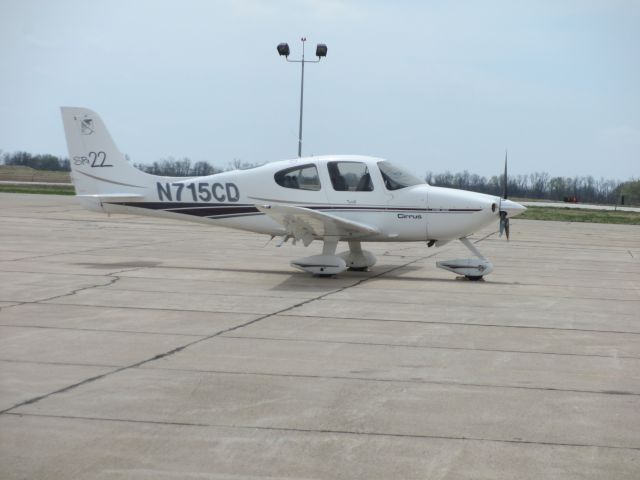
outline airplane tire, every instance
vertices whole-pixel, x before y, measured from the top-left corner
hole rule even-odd
[[[471,281],[478,281],[482,279],[484,277],[482,276],[475,276],[467,275],[466,278]]]

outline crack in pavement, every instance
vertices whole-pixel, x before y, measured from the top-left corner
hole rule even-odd
[[[2,308],[6,309],[29,304],[39,304],[61,298],[72,296],[82,291],[83,291],[95,288],[107,287],[112,285],[123,278],[118,276],[118,274],[137,270],[144,267],[135,267],[137,268],[125,269],[103,275],[103,277],[109,277],[109,281],[106,283],[102,283],[85,286],[74,289],[69,292],[54,296],[33,301],[25,301],[16,303],[13,305],[5,306]]]

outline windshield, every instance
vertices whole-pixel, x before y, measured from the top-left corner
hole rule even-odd
[[[403,170],[386,161],[380,161],[378,165],[384,181],[385,187],[389,190],[396,190],[420,184],[425,184],[426,182]]]

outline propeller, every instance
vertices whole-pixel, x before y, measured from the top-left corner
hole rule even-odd
[[[499,229],[500,233],[499,235],[501,238],[504,232],[508,241],[510,236],[509,223],[508,212],[504,210],[500,209],[499,215],[500,215]],[[508,189],[507,166],[507,152],[505,149],[505,161],[503,181],[503,199],[506,200],[508,199]]]
[[[507,216],[507,212],[501,210],[500,215],[500,236],[501,238],[504,232],[506,235],[507,240],[509,240],[510,233],[509,226],[509,219]]]

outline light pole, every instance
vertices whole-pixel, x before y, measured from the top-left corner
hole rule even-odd
[[[299,60],[290,60],[289,57],[290,51],[288,43],[281,43],[277,46],[277,50],[280,56],[284,56],[287,62],[296,63],[301,63],[301,82],[300,105],[299,131],[298,146],[298,157],[301,157],[302,137],[303,104],[304,84],[304,67],[305,63],[319,63],[322,57],[326,57],[327,51],[327,46],[324,44],[317,44],[316,51],[317,60],[305,60],[304,53],[304,48],[306,40],[306,36],[301,38],[302,46],[302,58]]]

